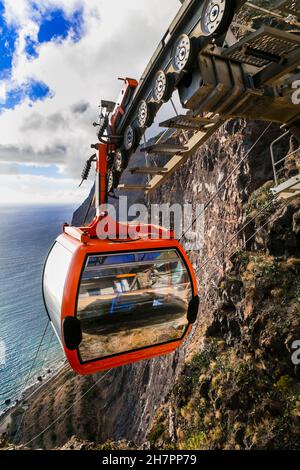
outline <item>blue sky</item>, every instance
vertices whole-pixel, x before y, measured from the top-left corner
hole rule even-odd
[[[68,39],[74,43],[80,41],[84,34],[84,26],[83,11],[82,7],[76,8],[67,15],[63,8],[41,8],[41,3],[31,1],[31,13],[37,28],[34,35],[28,34],[24,36],[24,45],[22,53],[25,54],[28,61],[38,59],[41,45],[48,43],[54,42],[59,45]],[[8,110],[14,111],[20,105],[26,101],[28,108],[34,108],[35,103],[48,99],[53,99],[55,96],[55,91],[50,89],[49,85],[43,81],[33,77],[28,77],[25,81],[8,87],[4,96],[0,102],[0,114],[4,114]],[[6,16],[6,10],[4,2],[0,0],[0,82],[3,81],[9,82],[12,77],[13,68],[15,56],[17,52],[18,43],[22,26],[16,23],[8,23]],[[17,162],[9,166],[10,170],[13,168],[18,176],[21,175],[25,178],[32,176],[34,182],[34,177],[45,177],[51,179],[61,180],[64,176],[59,166],[49,164],[43,165],[41,160],[41,166],[37,163],[33,164],[29,162],[22,163]]]
[[[82,8],[75,10],[68,18],[62,9],[44,10],[42,12],[38,3],[32,3],[33,10],[33,14],[37,19],[39,28],[36,40],[29,36],[25,37],[26,44],[24,50],[28,58],[37,58],[39,47],[41,44],[53,41],[59,42],[64,40],[70,35],[72,41],[76,42],[80,40],[84,31],[83,14]],[[14,25],[8,25],[5,18],[5,7],[2,1],[0,0],[0,28],[1,32],[0,41],[0,79],[9,78],[11,74],[14,54],[16,49],[16,44],[18,37],[18,26]],[[27,98],[33,103],[51,96],[52,92],[46,83],[32,79],[11,90],[7,93],[6,100],[0,103],[0,113],[7,109],[12,109]]]
[[[84,161],[92,155],[90,145],[97,141],[92,123],[97,117],[100,99],[115,100],[119,94],[120,88],[119,76],[139,78],[154,50],[180,5],[179,0],[126,0],[17,0],[0,0],[0,203],[15,202],[23,203],[40,202],[47,203],[80,202],[88,194],[92,181],[78,190],[78,185]],[[157,22],[157,11],[161,13]]]

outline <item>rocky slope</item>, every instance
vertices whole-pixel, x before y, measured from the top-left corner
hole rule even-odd
[[[12,423],[7,430],[7,439],[36,448],[105,449],[140,447],[199,449],[299,448],[300,436],[299,370],[291,364],[291,345],[294,339],[300,339],[300,199],[296,198],[286,203],[272,203],[268,181],[273,178],[269,150],[270,142],[281,133],[277,125],[272,126],[241,167],[230,177],[231,173],[265,128],[267,124],[240,120],[227,123],[155,193],[149,198],[148,203],[207,203],[218,188],[222,188],[205,212],[205,234],[202,251],[189,253],[198,274],[201,302],[198,321],[188,341],[175,354],[114,370],[105,375],[83,378],[66,369],[30,401],[14,411]],[[252,26],[263,21],[260,14],[249,11],[237,21]],[[278,148],[278,158],[286,154],[289,147],[295,148],[295,141],[283,140]],[[89,200],[74,215],[74,224],[82,224]],[[300,159],[288,162],[285,175],[293,175]],[[132,166],[142,163],[143,157],[138,155]],[[132,195],[132,200],[144,201],[142,195]],[[266,19],[265,23],[273,25],[276,19]],[[22,418],[21,432],[15,435]],[[2,441],[0,447],[7,447],[7,442]]]
[[[206,330],[202,350],[187,363],[166,402],[159,411],[148,437],[155,448],[210,449],[300,449],[300,368],[292,364],[291,358],[293,341],[300,339],[300,196],[286,203],[274,203],[265,215],[259,216],[259,209],[271,196],[267,185],[253,195],[245,209],[255,218],[252,231],[266,225],[252,240],[247,251],[239,251],[232,259],[232,268],[218,283],[218,297],[209,326]]]

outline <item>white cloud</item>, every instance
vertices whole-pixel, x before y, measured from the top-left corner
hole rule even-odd
[[[10,82],[0,83],[0,100],[8,89],[19,85],[31,79],[45,82],[54,94],[53,98],[31,104],[28,99],[14,109],[6,111],[0,115],[0,132],[1,138],[0,159],[5,161],[12,149],[18,149],[18,157],[15,161],[65,164],[65,176],[79,178],[84,161],[91,155],[90,144],[96,142],[95,131],[91,124],[97,117],[98,104],[101,98],[113,100],[117,98],[121,85],[117,78],[123,76],[140,77],[158,43],[180,6],[179,0],[126,0],[59,0],[45,0],[38,5],[46,9],[62,8],[66,15],[71,15],[78,6],[83,8],[85,32],[80,41],[74,43],[70,37],[62,42],[56,41],[40,44],[38,58],[27,58],[24,52],[24,42],[26,35],[36,39],[39,27],[39,19],[30,6],[30,0],[5,0],[7,21],[19,27],[19,38]],[[74,107],[80,103],[90,104],[83,113],[75,112]],[[54,149],[66,148],[65,154],[58,158]],[[36,185],[36,179],[31,182]]]

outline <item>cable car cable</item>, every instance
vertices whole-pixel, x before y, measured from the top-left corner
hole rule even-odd
[[[50,348],[54,335],[54,331],[52,328],[52,331],[48,344],[46,351],[41,367],[41,371],[42,371],[45,363],[47,359]]]
[[[88,394],[99,384],[103,381],[112,370],[113,369],[109,369],[104,375],[99,378],[97,382],[96,382],[80,397],[76,400],[63,412],[42,431],[39,433],[34,437],[24,444],[24,447],[26,447],[46,432],[64,416],[78,403]]]
[[[12,388],[6,391],[0,393],[0,396],[6,396],[10,394],[14,389],[15,391],[15,387]],[[7,380],[4,385],[6,385],[12,382],[15,382],[16,377],[14,376]],[[23,390],[26,388],[27,384],[25,384],[25,388],[24,388],[22,383],[18,386],[18,390],[15,396],[18,394],[20,389],[24,389]],[[32,349],[32,347],[24,347],[18,352],[23,352],[23,351],[28,349]],[[54,335],[54,331],[52,331],[51,341],[50,342],[52,341]],[[19,376],[22,371],[22,370],[19,369],[17,375]],[[53,363],[58,361],[56,360],[52,360],[54,361],[51,361],[51,366],[52,364]],[[47,355],[49,347],[50,347],[48,343],[47,350],[46,355]],[[41,370],[44,364],[45,360],[44,358],[43,364],[41,368]],[[42,352],[41,346],[40,349]]]
[[[203,215],[205,211],[210,205],[218,195],[234,174],[241,166],[245,161],[249,155],[256,146],[260,141],[269,129],[273,123],[269,123],[269,124],[265,129],[263,132],[247,152],[240,162],[236,165],[232,171],[226,179],[220,186],[214,194],[205,205],[201,212],[195,218],[191,224],[188,228],[183,234],[179,240],[180,243],[186,236],[186,233],[190,230],[199,218]]]
[[[37,358],[47,331],[49,324],[50,323],[48,319],[43,333],[39,344],[35,355],[33,360],[26,380],[23,388],[25,390],[31,377],[31,374],[35,364]]]
[[[28,351],[32,351],[32,345],[28,345],[28,344],[22,348],[18,350],[19,355],[22,353],[27,353]],[[8,359],[9,360],[13,357],[15,356],[15,352],[13,348],[11,351],[10,349],[6,355],[6,356]],[[39,331],[37,332],[40,332],[40,328],[38,327],[35,329]],[[33,332],[33,328],[31,328],[31,335]],[[20,370],[18,370],[18,374],[16,375],[20,375]],[[18,347],[17,346],[15,343],[14,348]],[[37,320],[39,319],[34,319]],[[0,394],[1,396],[1,392]]]
[[[53,379],[53,377],[48,377],[50,378],[43,383],[37,388],[27,397],[26,396],[26,401],[30,400],[33,396],[37,393]],[[67,364],[63,365],[57,374],[57,376],[62,372],[66,365]],[[57,396],[58,392],[62,389],[65,384],[64,384],[57,390],[56,389],[56,394]],[[28,428],[26,429],[31,429],[34,425],[35,427],[35,423]]]
[[[95,199],[95,196],[93,196],[90,200],[89,204],[87,208],[83,222],[83,227],[86,224],[88,216]]]
[[[36,353],[34,359],[32,363],[31,368],[28,375],[25,383],[23,387],[22,385],[21,387],[25,393],[26,389],[26,388],[28,384],[31,377],[31,374],[33,369],[40,350],[42,343],[47,331],[49,323],[49,321],[48,320],[43,334]],[[14,442],[15,442],[18,436],[24,419],[26,413],[26,409],[23,414],[18,427],[15,435]]]
[[[82,180],[79,186],[80,187],[82,186],[83,182],[87,180],[89,176],[93,160],[94,162],[96,158],[96,154],[93,154],[86,162],[83,170],[82,173],[81,178],[82,176]]]
[[[29,395],[26,399],[27,400],[29,400],[31,398],[45,386],[51,381],[53,377],[50,377],[48,380],[41,385]],[[65,370],[66,372],[68,369],[68,364],[64,364],[59,370],[56,375],[55,377],[56,379],[59,375],[61,373]],[[58,396],[58,394],[60,391],[65,385],[65,383],[63,383],[55,392],[56,396]],[[27,431],[33,428],[36,424],[35,422],[25,429],[27,430]],[[64,361],[67,362],[67,361],[68,360]]]
[[[266,206],[260,210],[255,217],[254,217],[249,221],[233,236],[231,240],[232,240],[238,236],[250,223],[254,221],[256,217],[260,215],[265,210],[263,209],[267,208]],[[221,232],[216,234],[216,241],[215,245],[217,245],[221,240],[221,236],[222,236]],[[250,183],[246,184],[244,190],[246,191],[250,185],[252,183],[248,182]],[[208,258],[206,258],[207,261],[213,259],[213,254],[212,257]],[[193,250],[188,250],[189,252],[193,252]],[[225,247],[227,242],[222,246]],[[275,197],[272,201],[275,202]],[[223,248],[220,248],[220,250],[221,252]],[[198,273],[199,267],[198,270],[195,272]],[[270,205],[273,203],[271,201]],[[205,263],[205,265],[207,264],[209,263]],[[223,236],[222,239],[223,241]]]
[[[212,201],[217,195],[222,188],[228,181],[229,179],[240,166],[247,157],[254,147],[263,136],[268,129],[271,125],[271,123],[270,123],[267,128],[259,138],[249,150],[243,159],[234,169],[231,173],[230,175],[220,188],[219,188],[217,192],[210,200],[207,204],[206,209]],[[240,231],[228,242],[229,244],[240,232]],[[193,225],[197,219],[201,215],[200,213],[192,224]],[[93,201],[91,198],[89,207],[90,208]],[[187,231],[182,235],[181,239],[184,237]],[[197,273],[201,268],[200,266],[197,270]],[[247,227],[247,223],[246,226],[241,229],[242,230]],[[222,248],[218,251],[220,252],[224,249]],[[89,211],[89,209],[86,215],[86,218]],[[213,256],[217,256],[218,253],[217,253]],[[205,265],[207,264],[209,260],[205,263]],[[5,392],[8,393],[10,392]]]
[[[226,259],[227,261],[238,253],[246,247],[249,241],[251,241],[264,227],[268,225],[269,222],[271,217],[267,220],[267,222],[261,226],[244,242],[242,246],[238,248],[235,252],[229,255]],[[206,282],[210,282],[211,279],[216,275],[218,271],[215,271],[209,278]]]

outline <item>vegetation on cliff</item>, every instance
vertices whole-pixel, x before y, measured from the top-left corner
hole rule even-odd
[[[272,183],[265,184],[271,177],[272,172],[267,144],[262,141],[239,172],[235,173],[224,190],[210,205],[205,214],[206,234],[202,256],[192,260],[199,266],[207,259],[214,257],[205,267],[206,278],[201,276],[201,306],[198,322],[186,344],[174,354],[111,371],[107,378],[81,400],[76,402],[98,379],[97,377],[78,377],[66,370],[52,381],[27,404],[21,432],[18,442],[26,443],[47,429],[41,436],[30,443],[33,448],[62,448],[113,449],[138,447],[203,449],[218,448],[225,449],[298,448],[300,440],[299,369],[291,363],[291,343],[300,338],[300,275],[300,197],[283,202],[274,199],[270,190]],[[206,203],[260,134],[264,124],[232,121],[224,125],[217,135],[180,169],[180,175],[174,174],[164,189],[155,193],[154,203],[174,202],[177,197],[197,203]],[[243,249],[229,259],[230,254],[236,251],[239,239],[224,253],[222,247],[237,234],[246,221],[243,240],[248,240]],[[11,442],[21,416],[18,410],[6,435]],[[278,136],[278,126],[273,126],[268,133],[268,141]],[[207,281],[217,269],[214,279],[218,284]],[[282,154],[287,151],[289,143],[285,142]],[[213,255],[217,252],[223,254],[218,259]]]

